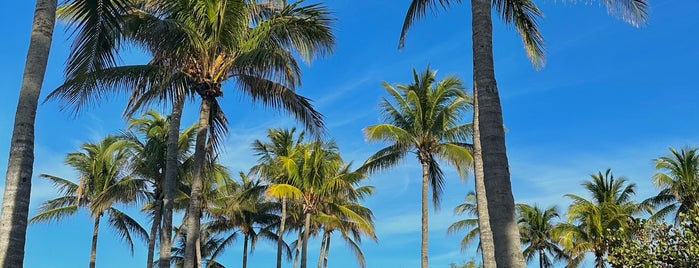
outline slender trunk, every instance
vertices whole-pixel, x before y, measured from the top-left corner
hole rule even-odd
[[[428,189],[429,169],[429,165],[427,161],[421,159],[422,165],[422,181],[421,212],[422,216],[421,239],[421,268],[428,268],[428,212],[429,214],[428,205]]]
[[[317,268],[322,268],[323,258],[325,251],[325,244],[329,233],[326,231],[324,231],[321,240],[320,251],[318,257]]]
[[[604,253],[597,251],[595,253],[595,268],[604,268],[605,266],[604,257]]]
[[[247,255],[248,239],[248,235],[246,234],[244,238],[243,253],[243,260],[242,268],[246,268],[247,266]]]
[[[474,89],[477,93],[479,124],[478,128],[480,141],[484,175],[484,183],[493,238],[497,267],[517,268],[525,267],[515,215],[514,200],[512,193],[507,155],[506,151],[503,118],[494,70],[492,40],[491,0],[472,0],[472,14]]]
[[[196,241],[196,246],[195,250],[196,254],[196,267],[198,268],[202,268],[202,264],[201,245],[201,235]]]
[[[159,268],[170,267],[170,263],[172,236],[173,200],[177,182],[178,166],[178,157],[180,125],[184,103],[184,96],[178,94],[173,102],[172,113],[170,117],[167,146],[166,159],[165,178],[163,184],[163,204],[162,224],[160,236],[160,251]]]
[[[544,268],[544,252],[543,250],[539,250],[539,260],[540,268]]]
[[[308,211],[305,214],[305,220],[303,236],[303,240],[301,257],[301,261],[300,268],[307,268],[307,254],[308,242],[310,227],[310,219],[311,215]]]
[[[148,246],[147,262],[146,267],[148,268],[152,268],[153,264],[156,235],[159,230],[161,220],[162,212],[162,202],[161,198],[160,191],[156,191],[156,197],[157,199],[154,208],[154,215],[149,237]]]
[[[303,231],[299,229],[297,241],[296,243],[295,254],[293,262],[293,268],[297,268],[298,266],[298,261],[301,249],[303,238]]]
[[[490,226],[486,194],[483,178],[483,166],[481,150],[480,135],[478,127],[479,123],[477,93],[474,89],[474,117],[473,121],[474,127],[474,132],[473,136],[474,144],[474,170],[476,197],[478,220],[479,235],[483,265],[484,268],[497,268],[496,264],[493,241],[493,235]]]
[[[94,223],[92,239],[91,248],[90,259],[89,268],[95,268],[96,258],[97,243],[99,226],[100,219],[102,215],[101,213],[95,218]]]
[[[277,268],[281,268],[282,264],[282,259],[283,237],[287,213],[286,208],[287,210],[287,201],[286,197],[282,197],[281,200],[282,206],[280,222],[280,226],[278,231],[277,248],[277,254],[276,258]]]
[[[23,267],[23,262],[28,213],[30,198],[34,156],[34,126],[38,100],[46,69],[55,21],[57,0],[37,0],[34,15],[30,39],[14,122],[7,168],[6,172],[5,187],[0,220],[0,264],[4,267]]]
[[[195,263],[197,259],[196,254],[196,244],[199,238],[202,203],[203,171],[204,162],[206,157],[206,147],[207,131],[209,127],[210,105],[210,100],[207,98],[202,98],[199,122],[195,144],[193,171],[193,175],[191,185],[190,203],[188,209],[189,218],[187,219],[186,230],[187,235],[186,240],[184,262],[184,267],[195,267]]]
[[[323,268],[327,268],[329,253],[331,237],[331,233],[328,234],[327,240],[325,244],[325,249],[323,263]]]

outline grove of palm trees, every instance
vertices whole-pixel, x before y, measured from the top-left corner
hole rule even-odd
[[[699,267],[699,131],[695,74],[699,3],[657,3],[646,0],[568,1],[503,0],[305,1],[275,0],[39,0],[11,2],[1,17],[5,66],[0,75],[8,88],[0,106],[0,130],[0,162],[7,163],[0,227],[0,262],[3,267],[283,267],[487,267]]]

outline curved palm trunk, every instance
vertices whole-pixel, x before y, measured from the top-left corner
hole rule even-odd
[[[244,239],[243,252],[243,261],[242,268],[246,268],[247,266],[247,252],[249,236],[246,234]]]
[[[184,103],[184,96],[176,96],[173,104],[172,113],[170,117],[166,156],[165,178],[163,184],[163,204],[162,224],[160,236],[160,250],[159,267],[170,267],[172,232],[173,204],[174,194],[176,186],[178,169],[178,145],[181,120]]]
[[[539,260],[540,268],[544,268],[544,252],[543,250],[539,250]]]
[[[283,237],[285,225],[287,215],[287,201],[286,197],[282,197],[281,200],[282,206],[280,222],[280,226],[278,231],[277,246],[276,266],[277,268],[281,268],[282,264],[281,259],[282,259]]]
[[[299,230],[296,244],[296,248],[294,253],[293,268],[297,268],[298,266],[298,261],[301,249],[302,242],[303,236],[303,231],[301,230]]]
[[[421,241],[421,268],[428,268],[428,204],[428,187],[429,169],[429,165],[426,161],[422,161],[422,202],[421,206],[422,222],[421,232],[422,236]]]
[[[202,200],[203,174],[203,167],[206,156],[206,148],[207,130],[209,129],[210,103],[210,99],[203,98],[201,103],[200,116],[195,146],[193,169],[193,176],[191,184],[191,188],[190,201],[188,209],[188,216],[186,230],[187,235],[186,239],[185,250],[184,267],[195,267],[195,263],[197,259],[196,252],[196,245],[199,238]]]
[[[324,231],[324,232],[321,239],[320,251],[318,257],[317,268],[322,268],[324,258],[326,250],[326,243],[330,241],[328,241],[329,233],[326,231]]]
[[[477,93],[479,123],[478,127],[484,174],[484,183],[493,238],[497,267],[518,268],[526,267],[521,250],[520,239],[515,217],[514,200],[512,193],[507,155],[506,154],[504,130],[501,106],[495,76],[492,49],[492,23],[491,16],[492,8],[490,0],[471,0],[472,12],[474,89]]]
[[[474,132],[473,136],[474,144],[474,170],[476,198],[479,234],[481,249],[482,260],[484,268],[496,268],[496,265],[493,241],[493,235],[490,226],[486,194],[483,178],[483,164],[481,151],[480,134],[478,128],[479,121],[478,112],[477,92],[474,91],[474,117],[473,121],[474,127]]]
[[[306,214],[305,212],[305,220],[303,236],[301,259],[300,268],[307,268],[307,254],[308,242],[310,226],[310,220],[311,214],[307,212]]]
[[[153,266],[154,251],[155,247],[156,234],[159,230],[161,220],[162,212],[161,207],[162,209],[162,202],[160,194],[156,194],[158,199],[156,203],[154,208],[155,212],[150,232],[148,243],[148,248],[147,261],[146,268],[152,268]],[[155,191],[158,192],[160,191]]]
[[[331,237],[329,232],[327,239],[327,240],[325,244],[325,250],[323,258],[323,268],[327,268],[329,253]]]
[[[604,257],[604,253],[602,252],[596,251],[595,254],[595,268],[604,268],[605,266]]]
[[[25,242],[34,158],[34,126],[38,100],[43,82],[51,44],[54,26],[57,0],[37,0],[35,10],[30,40],[14,123],[6,174],[4,194],[0,219],[0,264],[4,267],[22,267],[23,263]]]
[[[99,224],[101,216],[101,213],[94,221],[93,233],[92,238],[91,250],[89,267],[91,268],[95,268],[96,258],[97,242],[98,236]]]

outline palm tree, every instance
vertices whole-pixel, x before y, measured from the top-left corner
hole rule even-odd
[[[133,252],[133,242],[131,238],[135,235],[147,241],[148,234],[136,221],[112,205],[118,202],[127,203],[145,199],[145,180],[132,177],[127,168],[133,144],[129,141],[115,136],[108,136],[98,143],[86,143],[81,146],[81,152],[69,153],[64,162],[75,169],[79,174],[79,182],[76,183],[66,179],[46,174],[40,175],[52,182],[61,194],[58,198],[44,202],[39,209],[39,213],[31,218],[30,222],[57,221],[73,214],[80,208],[87,208],[94,220],[94,224],[89,267],[95,268],[97,240],[100,220],[105,213],[109,216],[109,223],[128,244]]]
[[[228,193],[215,201],[222,206],[215,208],[211,208],[210,211],[215,220],[208,224],[218,232],[233,231],[230,235],[225,238],[220,248],[216,249],[212,256],[216,257],[235,239],[237,234],[243,235],[243,249],[242,268],[247,267],[248,247],[251,253],[257,241],[261,238],[266,238],[273,241],[277,241],[277,236],[269,229],[279,223],[280,218],[276,213],[280,210],[277,203],[265,200],[264,193],[267,187],[258,179],[253,179],[241,172],[239,175],[241,179],[240,183],[232,183],[228,189]]]
[[[56,0],[37,0],[35,10],[25,66],[13,128],[5,182],[5,186],[2,205],[2,212],[0,216],[0,264],[4,267],[23,267],[24,252],[34,159],[34,126],[38,100],[42,86],[52,40],[57,2]]]
[[[590,200],[574,194],[565,194],[574,201],[570,206],[567,213],[568,223],[563,223],[555,227],[554,237],[560,237],[560,243],[572,259],[568,262],[573,266],[577,266],[582,260],[587,252],[593,253],[595,257],[595,268],[605,267],[605,256],[608,250],[608,240],[611,234],[620,232],[628,228],[633,216],[641,212],[644,208],[630,199],[635,193],[635,184],[629,183],[625,177],[615,178],[608,168],[604,174],[600,172],[591,175],[591,181],[585,181],[582,185],[592,195]]]
[[[556,242],[558,239],[553,236],[554,223],[552,221],[560,216],[555,206],[549,207],[544,210],[537,206],[532,206],[525,204],[517,204],[518,216],[518,223],[523,244],[528,245],[522,252],[527,262],[533,260],[534,256],[538,254],[539,264],[539,268],[546,268],[553,267],[553,262],[548,255],[553,255],[555,260],[565,259],[566,255]]]
[[[133,118],[129,120],[129,124],[127,130],[136,132],[140,137],[130,134],[132,140],[135,144],[135,157],[133,165],[137,175],[148,180],[151,186],[151,203],[147,204],[147,209],[152,216],[152,224],[148,244],[147,267],[152,267],[153,263],[154,251],[157,235],[161,230],[160,226],[163,218],[163,212],[164,186],[167,169],[167,151],[168,137],[170,130],[171,117],[167,118],[152,110],[147,112],[140,118]],[[179,163],[189,155],[193,139],[193,133],[194,125],[183,131],[178,139],[178,148],[177,162]],[[164,235],[167,240],[171,240],[171,235]]]
[[[224,266],[216,260],[217,256],[213,253],[226,242],[223,238],[216,236],[215,233],[208,229],[204,224],[199,236],[202,242],[199,245],[199,250],[202,260],[206,262],[205,268],[224,268]],[[178,228],[174,228],[174,231],[179,234],[175,239],[174,244],[176,245],[171,248],[172,257],[170,259],[171,263],[167,267],[184,268],[189,266],[184,266],[184,253],[186,249],[186,238],[187,234],[185,230]]]
[[[466,143],[471,137],[472,125],[460,122],[464,115],[471,107],[471,97],[465,93],[462,82],[454,76],[449,76],[440,81],[435,80],[435,72],[428,67],[423,73],[413,70],[414,83],[405,85],[401,84],[394,86],[384,82],[383,86],[394,99],[395,104],[384,99],[381,106],[386,123],[369,126],[363,130],[368,141],[386,141],[392,144],[378,151],[365,162],[362,169],[371,172],[393,166],[409,152],[415,153],[422,167],[422,221],[421,264],[423,268],[428,267],[428,187],[432,189],[432,200],[436,209],[439,204],[444,180],[444,176],[436,158],[445,159],[459,171],[460,175],[464,176],[472,161],[471,146]]]
[[[356,186],[364,176],[359,172],[348,172],[349,166],[343,163],[335,143],[318,140],[303,145],[302,158],[297,162],[293,161],[286,166],[287,172],[291,174],[290,183],[270,185],[267,192],[270,196],[286,196],[298,201],[303,206],[304,222],[302,241],[302,247],[300,267],[307,268],[308,242],[310,234],[312,217],[328,218],[321,210],[322,206],[329,206],[339,213],[341,217],[358,225],[360,230],[373,230],[372,224],[366,219],[350,208],[348,204],[338,202],[331,197],[345,195],[355,198],[363,193],[357,192]]]
[[[115,30],[103,35],[106,45],[95,49],[100,53],[91,53],[89,49],[75,55],[81,59],[70,70],[75,72],[55,95],[78,106],[101,95],[95,92],[110,89],[114,86],[137,89],[134,93],[146,94],[132,98],[132,105],[147,103],[156,99],[171,98],[175,100],[173,107],[182,107],[178,104],[186,92],[198,94],[202,99],[202,106],[195,145],[195,158],[192,194],[192,216],[187,228],[192,228],[189,243],[194,243],[198,234],[198,221],[201,213],[196,211],[202,188],[202,173],[209,128],[209,118],[223,118],[217,99],[223,94],[222,84],[228,80],[236,82],[240,90],[267,105],[289,111],[305,124],[307,128],[316,130],[322,127],[322,118],[311,106],[307,99],[296,94],[294,90],[299,83],[300,69],[293,55],[300,55],[308,62],[316,56],[329,53],[334,42],[329,25],[331,20],[327,11],[323,6],[316,4],[305,6],[296,3],[281,7],[268,8],[245,0],[231,1],[174,1],[165,3],[141,3],[117,5],[113,10],[102,10],[97,14],[111,14],[107,22],[117,21]],[[114,59],[114,51],[122,39],[128,39],[149,50],[155,56],[149,65],[106,68]],[[167,178],[164,202],[165,214],[169,213],[167,194],[172,193],[173,175]],[[82,5],[75,5],[75,10],[65,13],[81,18]],[[217,122],[223,124],[214,130],[212,134],[225,133],[225,118]],[[169,158],[174,165],[175,152],[171,149]],[[151,90],[148,86],[155,86],[157,90]],[[173,121],[173,133],[177,124]],[[92,36],[87,33],[78,37]],[[168,225],[166,215],[164,225]],[[192,251],[186,255],[192,257]],[[194,245],[187,249],[194,250]]]
[[[659,172],[653,175],[653,183],[662,190],[656,195],[643,202],[653,206],[665,205],[652,216],[651,218],[660,219],[674,212],[674,219],[675,223],[679,223],[679,214],[685,213],[699,204],[699,154],[697,154],[697,148],[684,148],[679,151],[671,147],[671,154],[655,159],[656,168]]]
[[[484,246],[483,254],[485,267],[509,267],[526,267],[521,251],[515,216],[514,199],[512,195],[508,161],[506,153],[502,111],[495,74],[492,44],[492,21],[491,14],[493,6],[506,23],[513,24],[522,37],[527,54],[537,68],[543,65],[544,59],[543,38],[538,30],[537,19],[542,13],[531,0],[471,0],[474,95],[474,145],[476,190],[481,205],[487,200],[487,212],[479,209],[479,220],[488,219],[488,225],[481,223],[481,239]],[[610,13],[617,15],[636,27],[647,19],[648,0],[606,0],[602,2]],[[424,16],[428,8],[438,6],[447,7],[453,3],[460,3],[460,0],[412,0],[407,12],[401,33],[399,47],[403,45],[405,36],[415,20]],[[489,251],[491,233],[493,240],[493,252]],[[485,229],[492,226],[492,232]]]
[[[201,214],[199,207],[202,183],[202,168],[210,116],[212,105],[217,98],[223,95],[222,84],[233,77],[241,90],[253,98],[273,107],[282,108],[293,114],[311,130],[319,130],[323,125],[321,115],[313,109],[307,99],[294,93],[293,88],[299,83],[300,71],[289,49],[295,49],[299,54],[310,60],[314,55],[329,52],[334,43],[334,38],[329,27],[330,18],[326,9],[319,5],[300,6],[298,2],[284,7],[280,10],[269,15],[262,13],[256,19],[249,16],[253,12],[246,1],[221,1],[202,1],[199,9],[180,15],[196,23],[190,24],[188,40],[192,41],[185,51],[184,60],[180,65],[194,81],[193,88],[201,98],[200,116],[195,146],[191,201],[187,226],[190,234],[187,238],[188,250],[185,255],[185,266],[189,264],[193,258],[192,246],[195,240]]]
[[[302,130],[297,136],[296,131],[294,128],[288,130],[282,129],[268,129],[267,134],[268,142],[257,140],[252,143],[253,150],[258,157],[258,164],[252,168],[252,172],[256,173],[270,184],[287,184],[291,183],[291,176],[284,167],[290,165],[298,159],[302,154],[302,144],[305,134]],[[278,239],[277,243],[276,267],[280,268],[283,248],[284,243],[283,236],[286,229],[287,213],[287,196],[281,195],[274,197],[281,201],[281,209],[280,222],[277,234]]]
[[[340,237],[345,241],[354,254],[361,268],[366,266],[364,255],[359,245],[363,236],[371,239],[377,242],[377,237],[374,231],[374,226],[373,222],[374,216],[372,211],[368,208],[363,206],[359,202],[369,195],[373,194],[374,186],[361,186],[350,191],[336,192],[324,197],[328,200],[320,202],[319,213],[316,217],[316,222],[323,228],[319,257],[317,268],[327,268],[332,234],[337,231],[340,233]],[[341,167],[336,176],[352,176],[354,181],[364,179],[364,175],[355,171],[350,171],[350,164]],[[348,209],[361,218],[358,220],[346,217],[346,212],[341,209]]]
[[[453,223],[447,229],[447,234],[453,234],[467,229],[466,235],[462,239],[460,245],[462,252],[465,251],[469,244],[479,236],[479,223],[477,218],[466,218]],[[470,217],[477,217],[478,211],[477,213],[476,194],[471,191],[466,195],[464,203],[457,205],[454,209],[454,215],[466,215]],[[480,241],[478,247],[480,250]]]

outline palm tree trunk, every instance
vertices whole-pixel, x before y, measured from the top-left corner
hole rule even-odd
[[[327,240],[325,244],[325,249],[323,263],[323,268],[327,268],[329,253],[331,237],[331,234],[329,233]]]
[[[497,267],[495,259],[493,240],[493,235],[490,226],[486,194],[483,178],[483,164],[481,151],[480,134],[478,127],[479,123],[477,93],[474,89],[474,117],[473,121],[474,129],[473,139],[474,143],[474,170],[478,224],[482,258],[484,268],[495,268]]]
[[[293,262],[293,268],[297,268],[298,266],[298,261],[301,249],[303,237],[303,231],[301,230],[299,230],[296,245],[295,254]]]
[[[198,268],[202,268],[202,264],[201,245],[201,235],[196,241],[195,256],[196,254],[196,267]]]
[[[34,158],[34,126],[38,100],[43,82],[51,44],[54,26],[57,0],[37,0],[36,4],[29,45],[13,128],[5,182],[5,187],[0,220],[0,264],[4,267],[23,267],[23,262],[27,223]]]
[[[187,234],[185,248],[184,267],[194,267],[197,259],[196,254],[196,245],[199,238],[202,200],[203,174],[203,167],[206,156],[206,147],[207,131],[209,127],[210,105],[210,100],[206,98],[202,98],[199,122],[195,144],[193,171],[193,175],[191,185],[190,204],[189,202],[188,213],[189,215],[186,226]]]
[[[247,255],[248,239],[248,235],[246,234],[244,238],[243,253],[243,263],[242,268],[246,268],[247,266]]]
[[[301,261],[300,268],[307,268],[307,254],[308,242],[310,227],[310,220],[311,214],[307,212],[305,214],[305,220],[303,238],[302,250],[301,257]]]
[[[283,237],[285,225],[287,215],[287,201],[286,197],[282,197],[281,200],[282,205],[280,222],[280,226],[278,231],[277,248],[277,254],[276,258],[277,268],[281,268],[282,264],[281,259],[282,259]]]
[[[544,261],[543,263],[544,257],[544,252],[543,250],[539,250],[539,260],[540,268],[544,268]]]
[[[428,268],[428,212],[428,188],[429,170],[429,166],[428,162],[421,160],[422,164],[422,188],[421,205],[422,223],[421,232],[422,236],[421,241],[421,268]]]
[[[173,103],[172,112],[170,118],[166,156],[165,178],[163,184],[163,207],[162,224],[160,236],[160,250],[159,267],[170,267],[172,232],[173,204],[174,194],[177,182],[178,164],[178,146],[181,120],[184,103],[184,95],[177,95]]]
[[[326,231],[324,231],[321,240],[320,251],[318,257],[317,268],[322,268],[323,258],[324,260],[324,255],[326,248],[325,246],[328,234],[328,232]]]
[[[492,37],[491,0],[472,0],[472,13],[474,89],[477,93],[479,123],[478,130],[483,164],[484,180],[488,209],[493,236],[496,262],[498,267],[517,268],[524,268],[525,264],[521,249],[518,229],[516,223],[514,204],[514,199],[512,193],[507,155],[506,154],[504,130],[501,105],[495,77],[492,48]]]
[[[97,244],[99,225],[100,219],[102,215],[101,214],[99,215],[95,218],[94,223],[93,231],[91,248],[90,259],[89,268],[95,268],[96,260],[96,256]]]
[[[155,246],[156,234],[159,230],[161,220],[162,212],[161,207],[162,209],[162,202],[161,197],[159,193],[161,191],[156,191],[156,199],[157,197],[156,203],[153,209],[155,210],[153,221],[150,232],[148,244],[147,264],[146,265],[147,268],[153,268],[153,263],[154,252]]]
[[[604,253],[597,251],[595,253],[595,268],[604,268],[605,266],[604,257]]]

